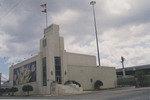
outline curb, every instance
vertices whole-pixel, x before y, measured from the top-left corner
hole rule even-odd
[[[123,90],[135,88],[135,86],[131,86],[133,87],[125,87],[117,88],[107,89],[95,91],[85,91],[87,92],[83,91],[83,93],[67,94],[63,94],[49,95],[34,95],[37,96],[50,96],[54,97],[61,96],[67,96],[78,95],[89,94],[102,93],[106,91],[112,91]]]

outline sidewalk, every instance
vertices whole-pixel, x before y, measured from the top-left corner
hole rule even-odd
[[[83,91],[82,93],[68,94],[63,94],[49,95],[33,95],[36,96],[65,96],[78,95],[88,94],[101,93],[106,91],[110,91],[123,90],[135,88],[135,86],[131,86],[133,87],[123,87],[119,88],[105,89],[99,90],[95,90],[91,91],[93,90],[89,91]]]

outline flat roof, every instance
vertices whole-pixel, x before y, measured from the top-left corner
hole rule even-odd
[[[150,64],[146,65],[141,65],[137,66],[127,67],[124,69],[127,71],[132,71],[133,69],[133,71],[137,69],[149,69],[150,68]],[[116,72],[121,72],[122,70],[122,68],[118,68],[120,69],[116,69]]]

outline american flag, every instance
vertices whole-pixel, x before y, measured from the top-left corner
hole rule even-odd
[[[39,6],[42,6],[40,7],[46,8],[46,4],[43,4]]]

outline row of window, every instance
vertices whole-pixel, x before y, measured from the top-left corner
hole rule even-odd
[[[61,61],[60,57],[55,57],[55,76],[57,83],[61,84],[62,83],[61,76]]]
[[[43,73],[43,86],[46,86],[47,84],[46,69],[46,57],[44,57],[43,59],[42,57],[42,61]]]
[[[57,83],[61,84],[62,83],[61,74],[61,58],[59,57],[55,57],[55,78],[57,82]],[[46,70],[46,57],[44,57],[43,59],[42,57],[42,61],[43,75],[43,86],[47,86],[47,80],[46,73],[47,75]]]

